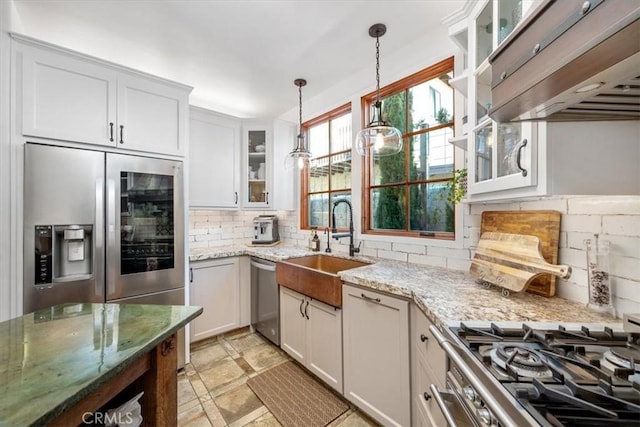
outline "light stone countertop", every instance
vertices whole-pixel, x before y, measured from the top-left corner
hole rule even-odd
[[[508,297],[503,297],[499,287],[486,288],[465,272],[393,261],[361,257],[353,258],[374,264],[337,273],[346,282],[413,300],[431,321],[442,326],[458,321],[506,321],[527,322],[540,321],[600,324],[620,323],[620,319],[589,310],[585,305],[558,297],[547,298],[526,292],[512,294]],[[249,255],[277,262],[289,258],[316,254],[303,248],[284,245],[270,247],[237,246],[191,250],[190,261],[212,259],[232,256]]]

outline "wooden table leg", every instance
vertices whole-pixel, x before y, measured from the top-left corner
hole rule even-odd
[[[141,399],[143,426],[173,427],[177,425],[177,337],[175,333],[154,348],[151,352],[151,369],[146,372],[142,379],[144,394]]]

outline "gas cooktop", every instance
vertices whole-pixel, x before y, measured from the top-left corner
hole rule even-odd
[[[597,327],[580,326],[572,324],[568,326],[530,323],[525,323],[518,327],[507,327],[492,323],[484,326],[472,326],[463,322],[450,328],[457,338],[481,365],[484,372],[496,379],[541,426],[640,426],[640,332],[630,332],[603,326]],[[477,408],[480,403],[471,401]]]

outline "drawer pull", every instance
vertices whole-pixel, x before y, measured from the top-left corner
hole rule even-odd
[[[581,14],[583,15],[587,13],[590,9],[591,8],[591,4],[590,1],[584,1],[581,7]]]
[[[538,42],[534,47],[532,51],[532,54],[535,55],[540,51],[541,47],[541,46]]]
[[[427,341],[428,339],[428,337],[426,335],[422,334],[420,336],[421,343],[422,341],[423,343]]]
[[[425,393],[424,391],[423,396],[425,400],[425,401],[429,401],[430,400],[432,396],[426,392]]]
[[[374,298],[367,296],[363,293],[361,293],[361,297],[367,301],[371,302],[380,303],[381,301],[381,299],[379,298]]]

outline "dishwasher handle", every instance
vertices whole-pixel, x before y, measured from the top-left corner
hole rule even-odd
[[[276,267],[274,263],[266,264],[257,262],[253,260],[251,260],[251,266],[255,267],[259,269],[275,272],[276,271]]]

